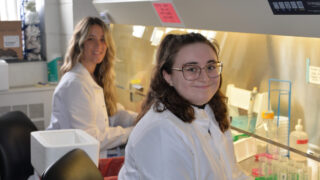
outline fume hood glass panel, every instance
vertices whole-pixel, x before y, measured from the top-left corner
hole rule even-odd
[[[246,90],[250,93],[254,87],[257,87],[257,92],[263,94],[268,92],[268,80],[271,78],[283,80],[287,80],[292,82],[291,107],[291,132],[296,124],[298,119],[303,119],[303,123],[304,130],[309,134],[309,146],[315,153],[314,158],[318,158],[318,152],[320,155],[320,132],[318,131],[320,127],[320,99],[319,86],[308,82],[306,76],[307,70],[306,59],[308,59],[311,66],[320,67],[320,52],[317,47],[320,47],[320,38],[314,38],[243,33],[227,32],[196,29],[170,28],[163,27],[124,25],[112,24],[111,27],[116,46],[117,58],[115,67],[118,98],[119,102],[123,104],[129,109],[139,111],[141,103],[147,93],[153,68],[155,64],[155,58],[158,46],[162,38],[167,34],[171,32],[179,33],[196,32],[201,33],[209,39],[216,39],[220,45],[220,51],[219,58],[224,64],[222,75],[223,79],[221,90],[225,95],[227,90],[227,86],[232,84],[236,87]],[[265,140],[263,136],[255,134],[255,126],[250,130],[237,126],[236,128]],[[237,111],[239,117],[248,118],[248,109],[240,107]],[[280,116],[287,116],[288,112],[286,109],[280,109]],[[271,100],[271,106],[277,107],[277,99]],[[284,108],[288,102],[284,101]],[[238,118],[233,114],[233,119]],[[229,109],[230,115],[233,110]],[[255,116],[259,118],[257,113]]]

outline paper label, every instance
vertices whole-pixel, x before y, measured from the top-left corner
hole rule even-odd
[[[4,36],[4,42],[3,47],[6,48],[19,48],[20,46],[19,36]]]
[[[310,66],[309,69],[309,82],[312,83],[316,84],[320,84],[320,67],[312,66]]]
[[[153,5],[159,17],[163,24],[164,23],[181,23],[181,22],[173,5],[171,4],[173,3],[153,3]]]

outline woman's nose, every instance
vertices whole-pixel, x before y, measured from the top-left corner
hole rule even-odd
[[[95,44],[97,47],[103,46],[103,43],[101,41],[97,40]]]
[[[200,72],[199,79],[200,80],[208,80],[209,78],[205,69],[206,68],[202,68]]]

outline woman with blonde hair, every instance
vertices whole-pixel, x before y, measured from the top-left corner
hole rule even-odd
[[[96,17],[86,17],[79,22],[76,26],[71,40],[68,47],[61,70],[63,76],[55,90],[53,97],[53,107],[50,125],[47,129],[82,129],[100,141],[100,150],[107,150],[126,143],[128,137],[133,127],[124,128],[119,126],[111,128],[109,122],[116,125],[118,121],[125,122],[124,127],[131,126],[134,122],[135,114],[124,110],[122,106],[116,102],[116,96],[114,79],[115,79],[114,67],[115,55],[115,47],[109,29],[103,21]],[[100,153],[101,157],[105,157],[107,154]]]

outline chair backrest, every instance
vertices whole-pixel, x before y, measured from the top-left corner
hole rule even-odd
[[[87,154],[86,152],[80,149],[75,149],[70,151],[63,156],[50,166],[46,169],[42,175],[41,180],[103,180],[102,174],[100,172],[98,168]]]
[[[19,111],[12,111],[1,116],[0,119],[0,180],[23,180],[28,179],[29,176],[33,174],[33,168],[31,164],[30,149],[30,133],[37,130],[37,128],[25,114]]]

